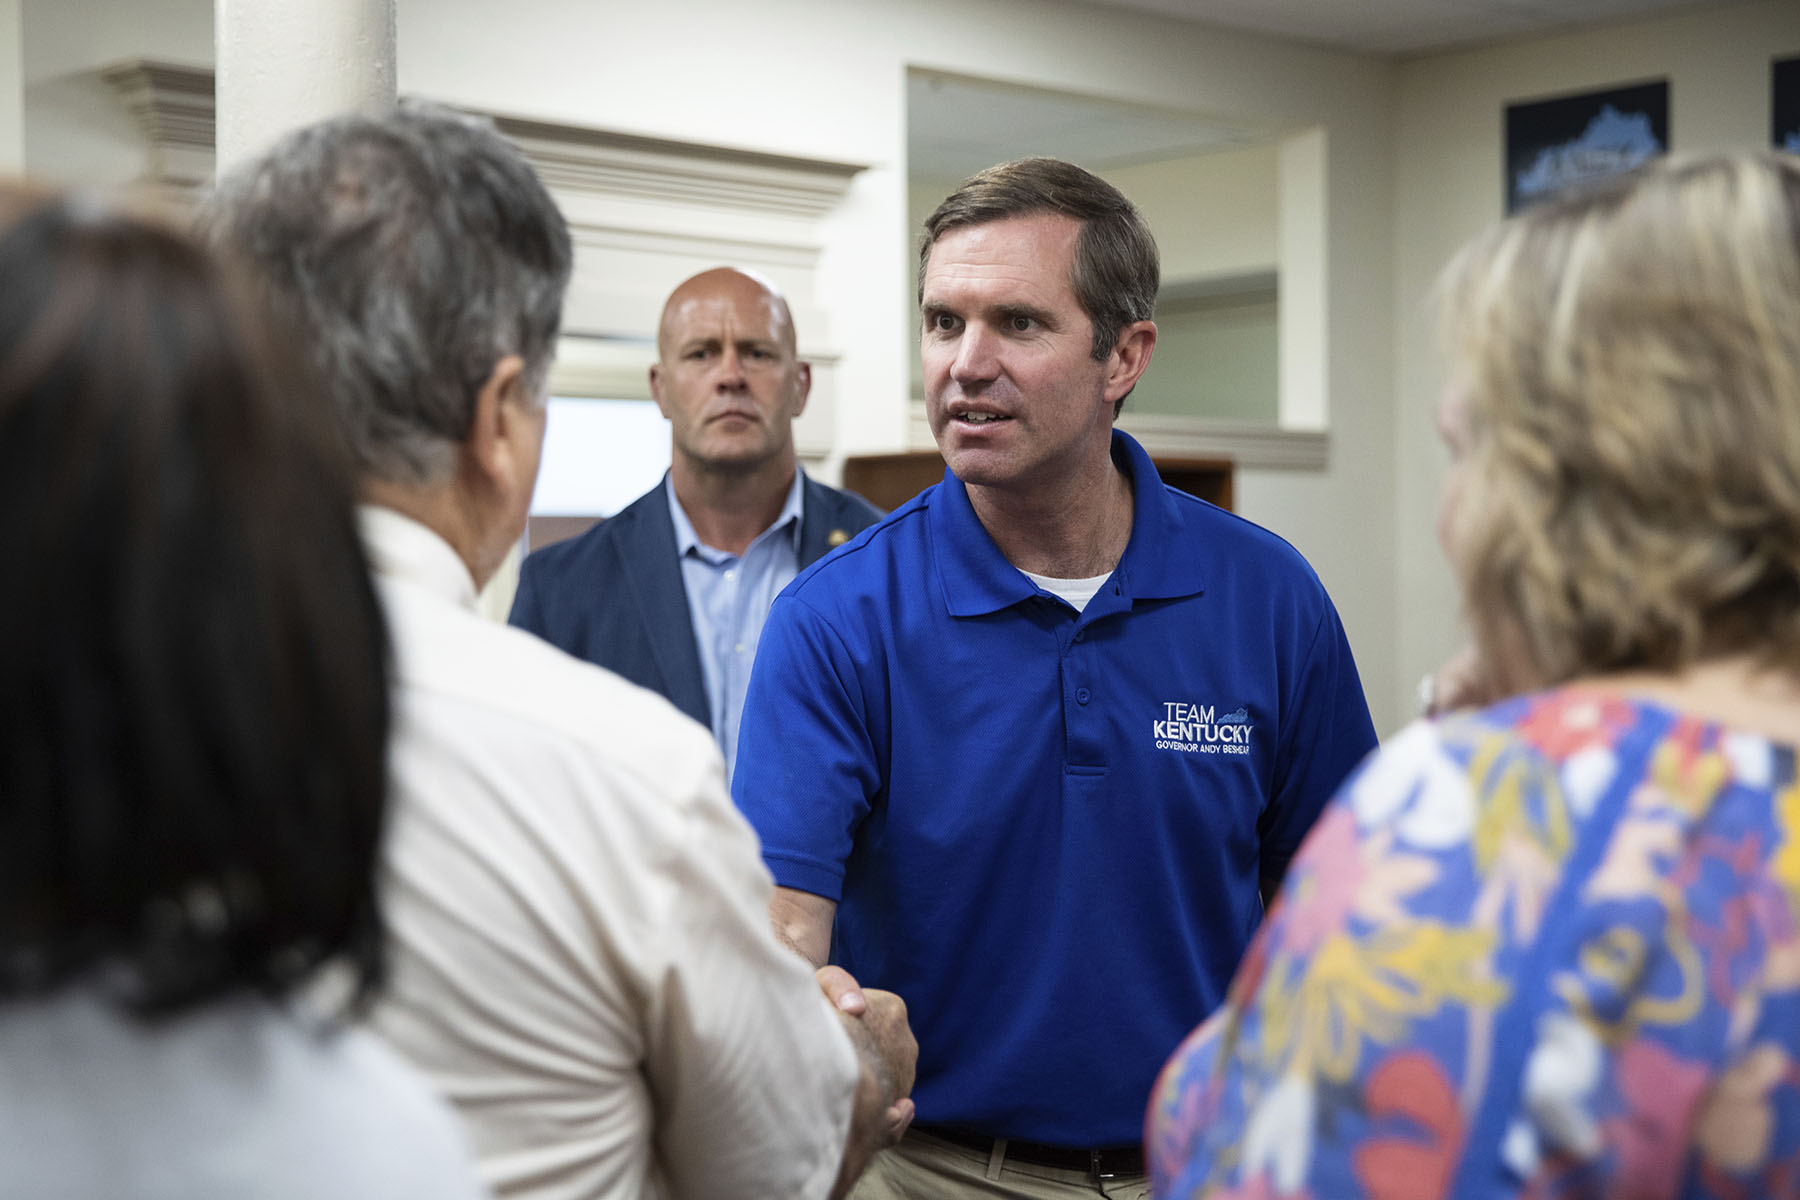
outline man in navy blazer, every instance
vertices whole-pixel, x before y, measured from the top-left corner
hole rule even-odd
[[[685,280],[669,297],[658,329],[659,361],[649,369],[652,393],[672,429],[672,466],[660,485],[581,536],[537,550],[524,563],[510,621],[573,654],[656,691],[715,732],[729,771],[734,767],[738,721],[755,649],[770,602],[798,571],[879,519],[882,514],[861,497],[817,483],[799,469],[790,425],[804,408],[810,389],[810,366],[798,358],[791,313],[780,293],[760,275],[718,267]]]

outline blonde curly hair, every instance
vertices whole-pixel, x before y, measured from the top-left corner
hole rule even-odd
[[[1747,152],[1668,161],[1526,212],[1479,237],[1450,264],[1440,285],[1453,371],[1468,416],[1468,458],[1448,531],[1474,637],[1496,675],[1546,684],[1614,669],[1674,670],[1715,655],[1751,652],[1766,665],[1800,671],[1800,157]]]

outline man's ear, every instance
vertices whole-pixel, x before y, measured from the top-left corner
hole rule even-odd
[[[1146,320],[1132,323],[1123,328],[1108,360],[1105,399],[1110,404],[1115,404],[1132,390],[1149,364],[1157,337],[1157,329],[1154,322]]]
[[[509,491],[519,483],[514,477],[521,462],[536,462],[536,454],[521,458],[519,452],[521,439],[539,437],[539,422],[525,419],[535,415],[535,398],[527,394],[524,365],[520,355],[510,354],[499,359],[477,393],[471,429],[464,445],[465,460],[486,482],[505,486]]]
[[[794,404],[790,415],[797,418],[803,413],[809,398],[812,379],[810,363],[803,361],[797,363]]]
[[[648,371],[648,379],[651,395],[663,417],[668,420],[669,414],[662,390],[662,368],[660,362],[650,364]]]

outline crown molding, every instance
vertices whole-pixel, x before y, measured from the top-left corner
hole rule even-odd
[[[808,221],[827,215],[840,203],[864,163],[788,155],[644,136],[464,107],[465,112],[492,120],[498,130],[518,145],[549,188],[577,193],[706,209],[769,214]],[[161,182],[202,186],[212,177],[216,138],[215,73],[210,67],[134,58],[101,69],[98,74],[124,104],[152,151],[152,170]]]
[[[215,107],[214,72],[209,68],[143,59],[128,59],[101,69],[99,75],[120,99],[138,127],[150,149],[150,174],[156,182],[190,188],[203,186],[213,178],[215,158]]]
[[[825,216],[841,202],[853,179],[867,164],[783,155],[642,136],[501,114],[485,113],[501,132],[517,143],[549,186],[664,204],[671,203],[715,209],[763,212],[810,220]]]
[[[521,150],[567,217],[577,246],[576,273],[567,302],[570,324],[549,383],[558,395],[648,399],[647,365],[655,350],[640,335],[661,305],[673,264],[743,260],[786,278],[797,296],[810,297],[822,247],[821,221],[840,206],[864,164],[670,140],[463,107],[460,111],[488,120]],[[191,205],[212,181],[216,159],[214,71],[210,68],[133,58],[97,72],[130,112],[148,146],[148,179],[168,191],[177,205]],[[832,377],[838,354],[828,344],[807,354],[815,369],[814,401],[794,431],[801,454],[829,455],[836,425]],[[829,328],[821,312],[808,328]]]

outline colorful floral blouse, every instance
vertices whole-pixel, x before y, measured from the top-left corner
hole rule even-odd
[[[1147,1135],[1155,1196],[1409,1200],[1449,1197],[1752,1197],[1800,1195],[1800,797],[1793,749],[1657,707],[1575,687],[1404,730],[1357,773],[1319,821],[1233,984],[1227,1005],[1189,1038],[1166,1067],[1151,1099]]]

